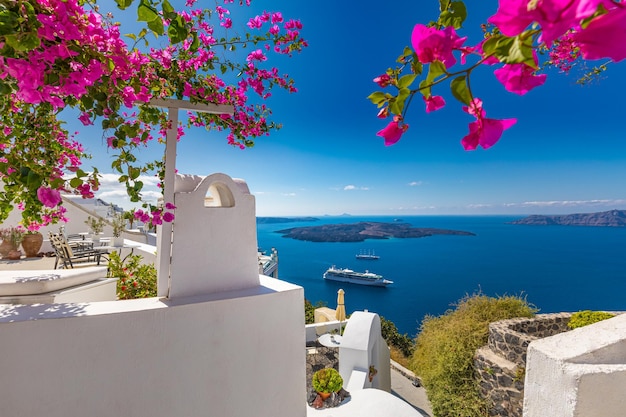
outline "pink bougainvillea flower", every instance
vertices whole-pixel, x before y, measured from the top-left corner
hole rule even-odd
[[[572,37],[579,47],[582,55],[584,59],[591,60],[609,58],[616,62],[618,62],[626,58],[626,8],[622,7],[618,7],[612,9],[606,14],[594,18],[585,29],[579,31],[573,34]]]
[[[169,212],[165,212],[162,217],[164,222],[171,222],[173,221],[175,217],[173,213]]]
[[[546,74],[535,75],[535,69],[524,63],[520,63],[516,64],[507,64],[500,68],[494,71],[494,73],[498,81],[502,83],[507,91],[521,95],[525,94],[534,88],[539,86],[545,83],[547,76]],[[536,64],[538,61],[536,53],[534,53],[534,60]]]
[[[608,2],[604,0],[558,0],[542,1],[520,0],[500,0],[496,14],[489,18],[488,22],[496,25],[503,34],[510,37],[516,36],[523,32],[531,23],[536,22],[540,25],[542,30],[541,41],[550,46],[554,40],[558,38],[570,29],[579,27],[580,21],[592,15],[596,10],[599,4]]]
[[[482,100],[475,98],[468,106],[463,106],[464,111],[476,117],[476,121],[469,124],[470,133],[463,138],[461,142],[465,150],[475,150],[479,145],[485,149],[487,149],[494,145],[500,138],[504,131],[514,125],[518,121],[515,119],[506,119],[502,120],[485,118],[486,114],[482,106]]]
[[[389,115],[389,111],[388,107],[384,107],[382,108],[381,108],[377,115],[377,117],[383,119],[388,117]]]
[[[411,39],[412,45],[421,63],[430,63],[434,61],[440,61],[448,68],[452,66],[456,63],[456,59],[453,54],[453,50],[460,49],[466,38],[460,38],[456,33],[453,27],[447,27],[442,30],[420,24],[416,24],[413,30]]]
[[[472,115],[477,118],[477,119],[482,118],[485,116],[485,112],[482,107],[482,100],[478,98],[474,98],[471,103],[467,106],[462,106],[462,110],[471,115]]]
[[[505,119],[501,120],[495,119],[481,118],[469,124],[470,133],[464,137],[461,142],[465,150],[475,150],[479,144],[483,149],[487,149],[494,145],[500,138],[504,131],[514,125],[517,121],[517,119]]]
[[[426,112],[429,113],[433,111],[439,110],[445,106],[445,100],[440,96],[432,96],[432,95],[427,98],[426,97],[422,97],[426,104]]]
[[[534,75],[535,70],[529,66],[523,63],[518,64],[506,64],[501,68],[494,71],[494,73],[498,81],[502,83],[507,91],[521,95],[525,94],[534,88],[539,86],[545,83],[547,76],[546,74]]]
[[[383,137],[385,139],[384,146],[390,146],[398,142],[403,133],[410,127],[402,122],[402,116],[396,115],[390,123],[383,129],[377,132],[377,136]]]
[[[40,202],[46,207],[53,208],[59,205],[61,201],[61,196],[58,190],[47,187],[41,186],[37,191],[37,196]]]
[[[383,88],[389,86],[391,83],[391,77],[387,74],[383,74],[373,79],[373,81]]]

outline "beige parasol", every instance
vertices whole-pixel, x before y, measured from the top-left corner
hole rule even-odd
[[[345,293],[343,289],[339,289],[338,292],[337,303],[337,307],[335,312],[335,316],[338,321],[342,322],[346,320],[346,312],[344,302],[344,295]]]

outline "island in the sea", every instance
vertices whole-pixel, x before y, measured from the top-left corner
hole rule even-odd
[[[416,238],[430,236],[439,234],[444,235],[456,235],[475,236],[475,234],[470,232],[453,230],[430,228],[417,228],[405,223],[363,222],[349,224],[328,224],[316,226],[302,227],[291,228],[277,231],[286,237],[301,240],[315,242],[359,242],[369,239],[406,238]]]
[[[511,224],[524,225],[557,225],[580,226],[626,227],[626,210],[612,210],[610,211],[591,213],[583,213],[564,215],[533,215],[517,220],[510,222]]]

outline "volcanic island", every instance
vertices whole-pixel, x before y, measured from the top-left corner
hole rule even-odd
[[[417,238],[435,235],[451,235],[476,236],[472,232],[432,228],[417,228],[405,223],[365,222],[359,222],[351,224],[328,224],[324,225],[290,228],[277,231],[277,233],[281,233],[284,237],[313,242],[361,242],[368,239],[411,238]]]

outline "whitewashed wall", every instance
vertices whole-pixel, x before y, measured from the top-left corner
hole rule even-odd
[[[548,416],[571,417],[594,416],[611,417],[623,417],[626,412],[626,396],[623,391],[626,386],[626,314],[621,314],[611,319],[546,338],[531,342],[528,349],[524,399],[524,417],[543,417]]]
[[[203,416],[238,417],[246,416],[265,417],[287,416],[297,417],[306,415],[303,288],[271,278],[260,277],[261,286],[242,290],[175,300],[150,299],[80,304],[67,304],[24,306],[0,305],[0,415],[13,417],[124,416],[142,417]]]

